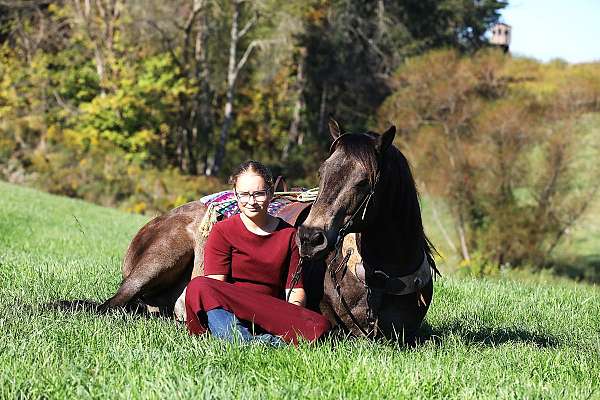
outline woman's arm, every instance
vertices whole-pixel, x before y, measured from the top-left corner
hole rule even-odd
[[[306,294],[304,289],[302,288],[295,288],[291,290],[291,293],[289,297],[289,301],[290,303],[298,305],[302,307],[305,307],[306,303]],[[290,289],[286,289],[286,298],[288,297],[287,296],[290,291]]]
[[[215,224],[210,232],[204,247],[204,276],[221,281],[227,281],[231,273],[231,266],[232,248],[225,236],[221,230],[221,226],[217,223]]]

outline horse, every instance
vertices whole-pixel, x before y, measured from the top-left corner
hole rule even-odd
[[[334,140],[328,157],[320,167],[320,191],[314,204],[280,211],[282,217],[289,223],[298,227],[297,241],[305,274],[305,284],[310,308],[321,311],[333,323],[357,335],[376,336],[382,332],[387,338],[402,332],[411,336],[423,319],[432,297],[430,266],[435,270],[431,246],[423,231],[415,184],[405,157],[392,144],[395,133],[394,126],[381,136],[369,131],[363,134],[341,134],[337,122],[330,120],[330,132]],[[151,220],[138,231],[128,246],[122,265],[122,280],[116,293],[101,304],[82,300],[56,302],[61,309],[84,307],[102,313],[115,309],[123,309],[145,313],[149,312],[185,319],[184,298],[186,286],[193,277],[203,275],[203,252],[205,239],[199,230],[207,208],[199,200],[181,206]],[[342,251],[355,252],[353,258],[338,259]],[[325,276],[325,260],[329,265],[329,275]],[[352,274],[346,274],[349,263]],[[342,270],[344,276],[336,276]]]
[[[74,310],[83,309],[103,314],[112,310],[123,309],[131,313],[157,315],[168,317],[172,316],[181,321],[185,321],[185,288],[192,278],[203,275],[204,268],[203,257],[206,238],[201,229],[207,208],[200,200],[187,203],[151,220],[139,230],[128,245],[122,264],[122,280],[115,294],[102,303],[86,300],[63,300],[48,304],[52,308]],[[292,225],[296,226],[307,216],[310,203],[301,203],[295,202],[278,209],[276,215]]]
[[[198,200],[185,204],[151,220],[138,231],[128,246],[122,264],[122,280],[115,294],[101,304],[93,305],[95,310],[101,313],[116,309],[122,309],[147,314],[158,314],[164,316],[183,315],[183,299],[184,289],[192,278],[203,274],[203,254],[205,239],[199,229],[207,209],[205,205]],[[70,308],[77,304],[70,303]]]
[[[321,259],[327,264],[319,307],[325,316],[343,330],[358,336],[379,337],[409,341],[413,340],[427,312],[433,296],[433,279],[438,273],[433,256],[435,249],[424,232],[416,186],[407,160],[400,150],[393,145],[395,126],[380,135],[372,131],[358,134],[342,133],[336,121],[330,119],[329,128],[333,140],[328,157],[319,168],[320,179],[318,195],[303,223],[298,227],[297,236],[301,260],[309,260],[308,264],[313,266]]]

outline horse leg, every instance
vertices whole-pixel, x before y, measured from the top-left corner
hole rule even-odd
[[[131,273],[125,277],[116,293],[100,306],[100,311],[116,308],[136,308],[141,301],[148,312],[153,313],[157,312],[164,313],[166,309],[172,312],[175,301],[189,280],[191,272],[191,251],[187,252],[183,248],[181,252],[173,251],[168,257],[164,256],[167,249],[154,247],[153,251],[148,251],[136,264],[134,268],[130,268]],[[155,257],[156,252],[162,253],[164,257]]]

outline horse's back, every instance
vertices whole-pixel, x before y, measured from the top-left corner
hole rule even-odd
[[[206,210],[206,206],[199,201],[194,201],[180,206],[152,219],[139,230],[132,240],[126,252],[122,267],[123,278],[127,278],[139,266],[146,265],[142,262],[154,259],[153,265],[163,263],[166,267],[173,264],[174,258],[194,251],[194,242],[198,239],[198,229]]]

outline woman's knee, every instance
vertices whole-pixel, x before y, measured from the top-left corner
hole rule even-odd
[[[331,329],[331,324],[329,320],[323,316],[319,315],[320,319],[319,317],[316,322],[315,327],[316,332],[318,332],[319,336],[323,334]]]
[[[200,293],[205,293],[213,288],[218,281],[213,279],[202,276],[193,279],[188,283],[186,291],[186,299],[190,297],[190,296],[194,296]]]

